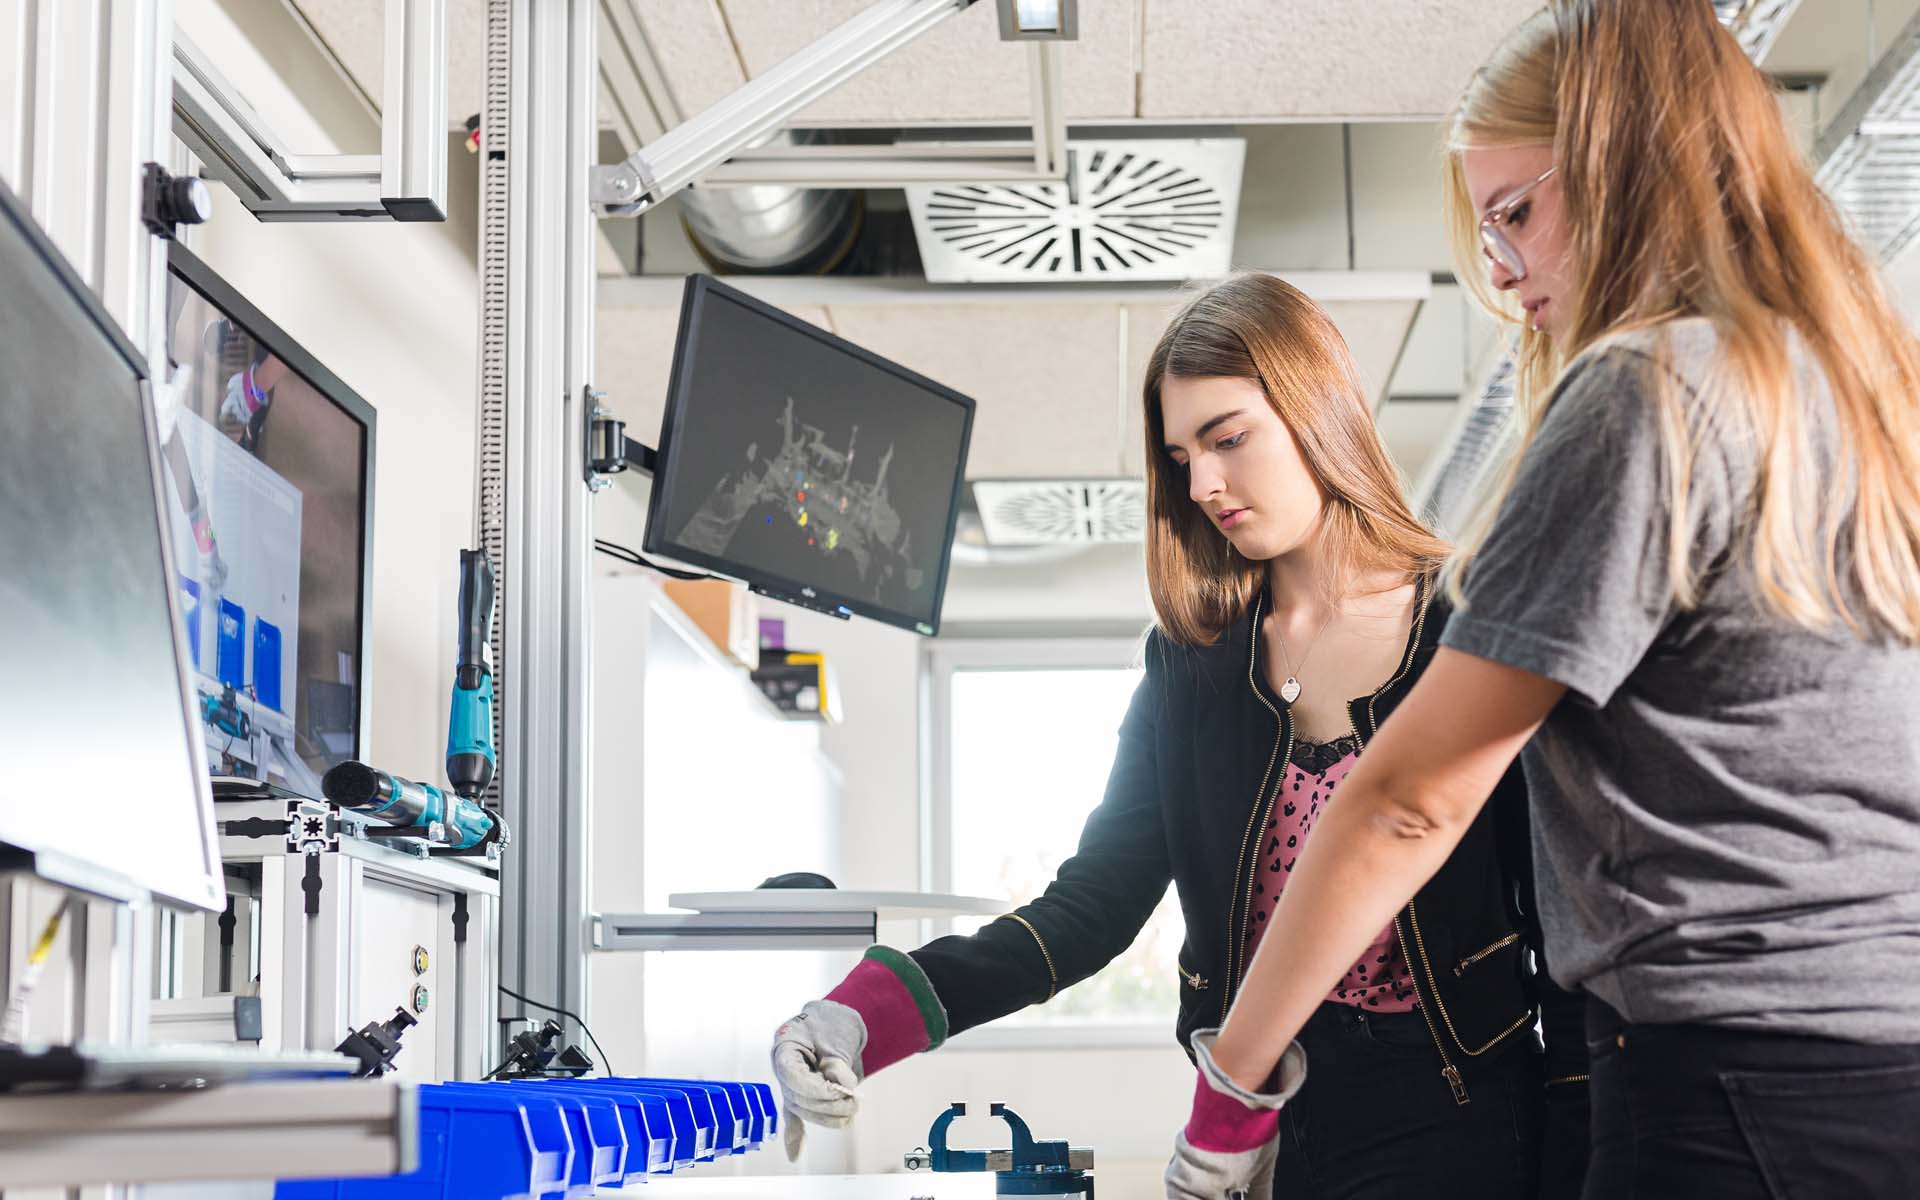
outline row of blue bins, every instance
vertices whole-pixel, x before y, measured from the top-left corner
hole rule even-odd
[[[777,1106],[768,1084],[648,1078],[585,1078],[418,1085],[418,1168],[406,1174],[381,1177],[283,1181],[276,1185],[275,1200],[540,1200],[545,1197],[572,1200],[754,1149],[777,1132]]]

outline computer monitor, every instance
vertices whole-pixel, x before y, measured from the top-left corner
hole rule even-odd
[[[266,781],[317,799],[320,779],[336,762],[359,757],[367,715],[366,679],[375,415],[373,408],[195,256],[176,245],[170,253],[169,355],[190,381],[162,456],[172,500],[167,508],[181,570],[177,581],[207,756],[214,775]]]
[[[4,184],[0,186],[0,564],[0,823],[0,868],[29,871],[63,885],[126,901],[147,897],[215,911],[225,902],[200,736],[192,712],[163,506],[156,425],[141,356]]]
[[[726,285],[697,274],[686,285],[650,503],[645,550],[746,582],[767,595],[844,616],[863,616],[932,636],[938,629],[974,411],[974,400]]]

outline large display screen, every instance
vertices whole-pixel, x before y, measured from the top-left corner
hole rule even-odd
[[[358,755],[362,711],[373,412],[369,406],[197,260],[177,248],[171,259],[169,353],[177,368],[189,372],[188,391],[163,447],[179,576],[177,583],[211,771],[218,776],[258,779],[318,797],[320,776],[333,764]]]
[[[159,439],[143,384],[144,362],[4,185],[0,185],[0,564],[0,866],[27,869],[64,885],[125,900],[145,895],[216,910],[224,901],[208,786],[201,772],[173,610],[156,449]]]
[[[933,634],[937,631],[974,410],[973,400],[712,279],[693,275],[685,291],[645,549],[746,581],[776,596]]]

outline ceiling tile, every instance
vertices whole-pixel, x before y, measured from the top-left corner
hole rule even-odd
[[[1031,110],[1027,47],[1000,41],[993,3],[976,3],[852,78],[798,114],[797,123],[819,125],[998,122],[1025,120]],[[1078,120],[1133,116],[1133,48],[1135,3],[1090,2],[1080,5],[1080,40],[1062,45],[1061,58],[1068,116]],[[870,0],[719,0],[749,71],[761,73],[866,8]]]
[[[1118,323],[1113,304],[1050,303],[1045,305],[834,305],[831,310],[835,330],[848,339],[975,398],[977,404],[968,471],[970,477],[1023,478],[1112,476],[1119,464],[1120,431],[1112,399],[1119,367]]]
[[[684,119],[719,101],[746,80],[716,0],[628,0],[638,17],[652,51],[667,78],[668,85]]]
[[[380,0],[290,0],[361,88],[379,105],[383,95],[385,4]],[[448,0],[447,25],[448,126],[457,127],[483,107],[485,79],[485,0]]]
[[[598,307],[595,328],[595,385],[607,393],[607,404],[627,423],[629,437],[657,448],[680,315],[677,305],[615,306],[603,303]],[[786,306],[785,311],[816,326],[827,327],[826,309],[812,306]]]
[[[1539,0],[1371,0],[1363,5],[1346,0],[1209,0],[1146,5],[1140,115],[1160,119],[1240,119],[1438,116],[1449,110],[1473,71],[1507,32],[1539,7]]]

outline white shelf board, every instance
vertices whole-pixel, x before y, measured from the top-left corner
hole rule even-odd
[[[760,889],[744,891],[683,893],[669,894],[668,903],[673,908],[706,913],[874,913],[879,921],[910,920],[963,916],[998,916],[1011,911],[1013,906],[1004,900],[968,896],[892,891],[861,891],[838,889]]]
[[[658,1200],[888,1200],[994,1200],[995,1177],[989,1173],[895,1173],[860,1176],[809,1176],[805,1175],[714,1177],[702,1178],[698,1171],[666,1177],[648,1178],[647,1193]]]
[[[417,1150],[417,1101],[413,1086],[393,1080],[343,1080],[229,1084],[197,1090],[0,1095],[0,1179],[7,1188],[185,1180],[202,1181],[389,1174],[414,1169]]]

